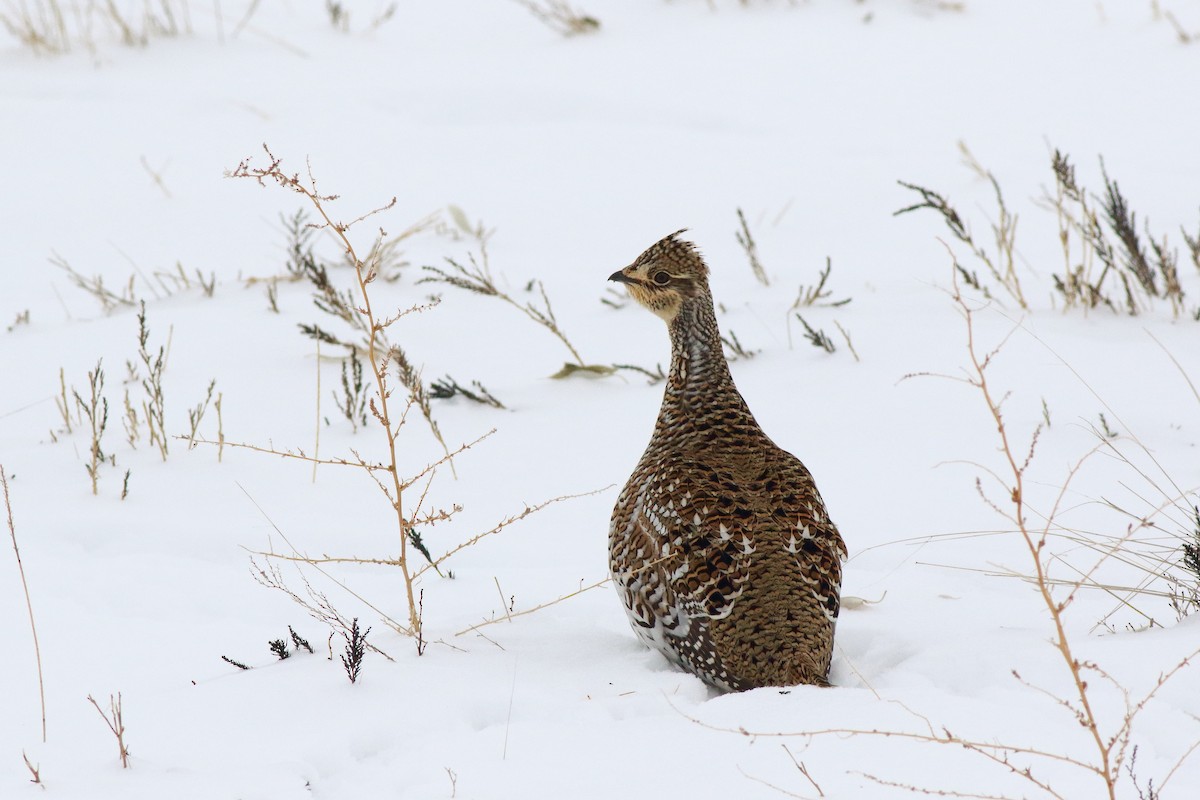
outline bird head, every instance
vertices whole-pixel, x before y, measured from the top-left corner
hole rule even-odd
[[[678,238],[684,229],[666,236],[646,250],[629,266],[612,274],[608,280],[623,283],[636,301],[669,323],[675,318],[683,304],[690,299],[705,295],[708,291],[707,277],[708,269],[693,243]]]

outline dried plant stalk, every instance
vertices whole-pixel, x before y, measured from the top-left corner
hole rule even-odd
[[[97,710],[114,736],[118,745],[122,768],[129,768],[129,749],[125,742],[125,727],[123,721],[122,696],[119,692],[115,697],[111,695],[108,714],[102,709],[97,701],[89,694],[86,698]]]
[[[42,741],[46,742],[47,734],[46,709],[42,663],[40,652],[40,647],[28,584],[20,554],[16,535],[10,496],[8,479],[4,467],[0,464],[0,486],[2,486],[7,517],[7,523],[25,598],[33,642],[38,675],[39,697],[41,709],[41,719]],[[37,772],[30,767],[36,778]]]

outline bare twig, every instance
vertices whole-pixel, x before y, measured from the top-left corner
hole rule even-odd
[[[431,568],[435,568],[460,551],[476,544],[482,540],[498,533],[509,526],[549,506],[567,500],[594,495],[606,490],[611,487],[605,487],[594,491],[559,496],[531,506],[527,505],[521,512],[507,517],[486,531],[476,534],[448,550],[439,557],[417,571],[414,577],[418,577]]]
[[[171,193],[167,187],[163,178],[162,173],[169,164],[169,162],[157,170],[151,167],[145,155],[140,156],[140,162],[142,166],[152,179],[154,183],[163,193],[168,200],[172,198]]]
[[[740,229],[735,232],[737,241],[742,247],[746,255],[752,271],[757,280],[765,286],[769,286],[769,280],[758,256],[757,245],[750,231],[742,209],[736,209]]]
[[[831,258],[827,257],[825,267],[819,274],[817,283],[811,286],[800,285],[798,293],[789,311],[803,307],[820,306],[838,307],[848,305],[853,299],[849,297],[838,300],[830,300],[832,292],[826,289],[825,286],[831,274],[832,268]]]
[[[505,616],[482,621],[457,632],[454,636],[461,636],[472,632],[476,632],[481,628],[503,620],[511,622],[514,618],[534,613],[548,607],[564,601],[606,584],[612,579],[607,577],[571,592],[564,594],[552,600],[521,611],[506,611]]]
[[[314,618],[328,622],[332,620],[339,623],[343,629],[348,630],[343,619],[330,604],[326,610],[330,616],[314,612],[314,608],[307,604],[284,584],[282,577],[274,567],[260,568],[252,559],[251,564],[256,580],[268,587],[282,590],[313,614]],[[380,616],[383,621],[396,631],[405,635],[414,636],[414,631],[405,627],[321,567],[320,564],[306,558],[287,560],[302,560]],[[283,540],[296,556],[301,556],[300,552],[286,535],[242,485],[238,482],[238,486],[272,528]],[[305,579],[310,595],[324,600],[324,595],[314,591]],[[372,647],[377,652],[383,653]]]
[[[227,447],[238,449],[245,449],[286,459],[293,459],[315,464],[356,467],[372,471],[390,471],[389,466],[382,463],[370,463],[360,460],[353,461],[342,458],[331,458],[325,459],[308,456],[302,451],[297,452],[277,450],[271,447],[264,447],[247,443],[216,440],[211,440],[199,435],[192,441],[196,444],[214,445],[220,448]],[[189,440],[187,436],[175,436],[181,440]]]
[[[32,777],[31,776],[30,782],[45,789],[45,784],[43,784],[40,775],[40,765],[33,764],[25,752],[22,750],[22,756],[25,764]]]
[[[856,362],[860,362],[859,356],[853,344],[849,333],[838,321],[834,320],[834,324],[842,335],[846,343],[847,347],[850,351]]]
[[[1145,329],[1147,334],[1160,347],[1177,369],[1186,382],[1196,400],[1200,403],[1200,391],[1180,363],[1175,357],[1157,337],[1149,330]]]
[[[87,695],[87,700],[93,705],[104,720],[117,741],[122,768],[129,768],[129,750],[124,740],[125,728],[123,721],[122,701],[121,694],[119,693],[114,697],[110,694],[110,712],[106,713],[99,705],[92,695]]]
[[[390,477],[391,491],[386,490],[394,510],[399,529],[400,561],[409,613],[409,627],[415,637],[420,639],[420,621],[407,554],[409,525],[402,505],[402,480],[399,473],[397,440],[403,420],[394,421],[389,407],[388,362],[394,350],[382,338],[383,331],[406,312],[384,319],[377,317],[373,308],[368,286],[377,276],[378,272],[359,257],[347,233],[353,224],[395,206],[396,199],[348,223],[334,222],[325,205],[338,198],[334,195],[321,195],[310,167],[307,183],[301,181],[298,174],[286,175],[280,168],[280,161],[263,145],[271,163],[265,168],[254,168],[245,160],[231,173],[231,177],[250,178],[262,185],[268,180],[307,198],[323,222],[316,227],[330,231],[339,241],[354,269],[362,305],[355,309],[360,323],[367,331],[367,355],[376,386],[376,393],[370,402],[370,409],[383,431],[387,443],[388,463],[382,468]],[[420,399],[409,385],[409,406]],[[435,426],[430,426],[445,450],[445,444]],[[447,460],[451,457],[447,448]]]
[[[39,643],[36,626],[28,585],[21,558],[15,531],[8,480],[4,467],[0,464],[0,487],[2,485],[7,516],[7,523],[26,602],[34,648],[38,675],[39,695],[41,710],[41,718],[42,740],[46,742],[46,710],[43,674]],[[37,771],[30,767],[34,774],[36,783]]]
[[[1006,461],[1012,482],[1010,499],[1013,506],[1012,518],[1015,523],[1035,569],[1036,587],[1050,615],[1055,634],[1053,642],[1070,674],[1080,713],[1079,723],[1087,731],[1095,746],[1100,763],[1086,767],[1103,779],[1108,798],[1115,800],[1116,766],[1112,762],[1112,746],[1105,743],[1081,667],[1081,662],[1074,654],[1063,620],[1064,606],[1053,597],[1042,554],[1046,541],[1045,533],[1038,535],[1030,530],[1027,522],[1024,480],[1028,460],[1023,464],[1018,464],[998,402],[991,388],[986,371],[990,356],[981,357],[976,345],[973,321],[974,310],[960,294],[955,280],[953,298],[966,322],[967,350],[971,365],[970,382],[980,391],[988,413],[996,425],[1002,457]]]
[[[90,462],[85,467],[90,478],[93,496],[98,493],[99,466],[107,459],[102,448],[102,438],[106,428],[108,416],[108,399],[102,396],[105,376],[100,359],[94,370],[88,372],[90,392],[86,401],[77,391],[73,392],[75,401],[80,412],[88,418],[91,428],[91,441],[89,450]]]

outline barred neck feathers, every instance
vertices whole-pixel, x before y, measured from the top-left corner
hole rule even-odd
[[[672,358],[664,401],[669,402],[673,397],[686,403],[695,396],[708,396],[725,391],[737,393],[723,351],[710,293],[706,290],[682,303],[677,314],[668,324],[672,350]]]

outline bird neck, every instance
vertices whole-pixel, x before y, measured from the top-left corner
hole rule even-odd
[[[672,357],[663,406],[673,402],[688,405],[690,400],[728,390],[736,392],[724,353],[710,293],[706,291],[685,301],[676,316],[668,323],[672,347]]]

